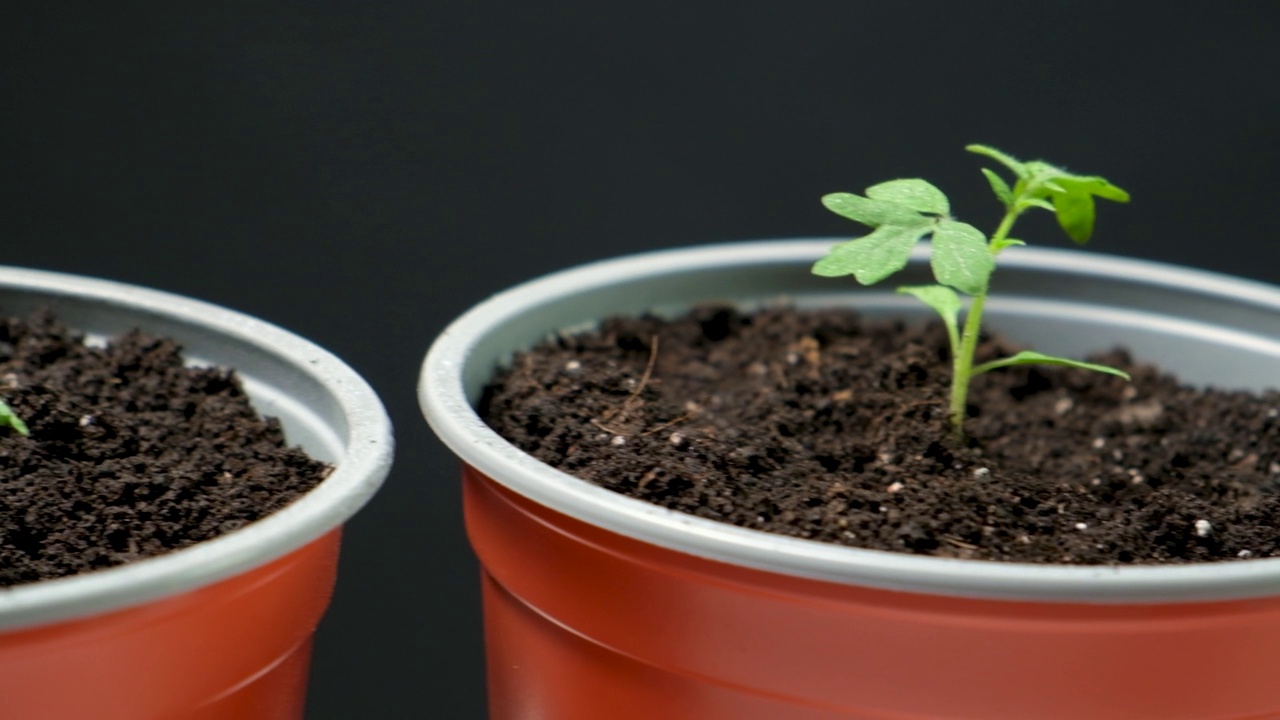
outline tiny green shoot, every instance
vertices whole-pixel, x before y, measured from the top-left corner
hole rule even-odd
[[[7,426],[12,428],[22,435],[27,436],[31,433],[26,424],[12,409],[9,405],[0,399],[0,426]]]
[[[870,234],[836,245],[813,266],[813,274],[829,277],[853,276],[860,284],[872,285],[905,268],[916,244],[927,236],[931,238],[930,266],[938,284],[897,288],[900,293],[912,295],[938,312],[947,330],[953,359],[953,374],[948,414],[955,439],[963,439],[969,385],[974,376],[991,370],[1018,365],[1042,364],[1080,368],[1130,378],[1116,368],[1028,351],[974,366],[974,361],[989,284],[999,254],[1010,246],[1026,244],[1009,236],[1016,221],[1025,211],[1037,208],[1052,211],[1066,234],[1079,245],[1092,238],[1095,218],[1094,197],[1127,203],[1128,193],[1099,176],[1075,174],[1041,161],[1021,161],[985,145],[969,145],[965,149],[995,161],[1014,174],[1013,186],[989,167],[981,170],[1006,212],[990,239],[974,226],[951,218],[949,200],[939,189],[922,179],[895,179],[867,188],[864,196],[848,193],[832,193],[821,198],[824,205],[837,214],[873,228]],[[971,298],[961,326],[963,302],[956,291]]]

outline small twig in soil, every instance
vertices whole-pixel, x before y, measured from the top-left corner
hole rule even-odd
[[[651,338],[650,355],[645,369],[640,380],[630,394],[619,407],[612,411],[605,413],[603,417],[591,420],[592,424],[599,428],[616,435],[626,434],[605,425],[615,420],[620,423],[624,421],[650,380],[655,366],[659,347],[659,337],[655,335]]]
[[[661,473],[661,469],[658,467],[653,467],[642,476],[637,483],[636,490],[643,490],[647,484],[656,478]]]
[[[965,542],[952,536],[942,536],[942,540],[952,545],[963,549],[972,550],[977,550],[978,546]]]
[[[680,416],[658,426],[645,431],[640,436],[645,436],[655,434],[673,426],[686,421],[692,417],[692,413],[686,413]]]

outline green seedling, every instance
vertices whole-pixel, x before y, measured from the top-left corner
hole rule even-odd
[[[981,169],[1006,213],[989,240],[978,228],[951,218],[949,200],[938,188],[920,178],[891,180],[868,188],[865,196],[838,192],[822,197],[823,204],[834,213],[874,228],[870,234],[836,245],[812,267],[815,274],[828,277],[853,276],[862,285],[876,284],[905,267],[917,242],[931,235],[930,265],[938,285],[899,287],[898,292],[912,295],[939,312],[949,336],[954,368],[948,414],[955,437],[962,440],[969,383],[978,374],[1009,366],[1037,364],[1067,366],[1116,375],[1128,379],[1128,375],[1116,368],[1028,351],[974,366],[974,360],[989,283],[999,254],[1010,246],[1026,244],[1009,236],[1015,222],[1026,211],[1039,208],[1053,212],[1065,233],[1078,244],[1088,243],[1094,231],[1095,197],[1127,203],[1128,193],[1099,176],[1077,175],[1041,161],[1023,162],[985,145],[968,145],[966,150],[995,160],[1014,174],[1013,187],[989,167]],[[957,291],[971,297],[962,328],[963,301]]]
[[[13,411],[9,405],[0,399],[0,426],[7,426],[12,428],[24,436],[28,436],[30,433],[29,429],[25,422]]]

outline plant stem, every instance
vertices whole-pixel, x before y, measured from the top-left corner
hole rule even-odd
[[[973,361],[981,328],[981,320],[988,288],[984,286],[981,292],[973,296],[963,328],[959,348],[954,348],[952,385],[951,390],[949,412],[954,439],[961,443],[964,438],[964,423],[967,413],[967,396],[973,368]],[[1000,243],[1006,239],[1020,212],[1016,203],[1010,205],[997,229],[989,241],[988,250],[994,255],[999,252]]]

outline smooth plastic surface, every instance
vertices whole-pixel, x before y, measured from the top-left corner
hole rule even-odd
[[[715,562],[644,543],[580,522],[525,499],[469,468],[464,475],[468,534],[484,568],[484,600],[491,720],[651,720],[658,718],[709,720],[1249,720],[1280,717],[1280,598],[1211,603],[1097,604],[981,600],[879,590],[794,577]]]
[[[298,720],[302,719],[312,635],[330,599],[336,573],[340,532],[334,531],[300,549],[260,567],[203,588],[123,610],[0,635],[0,717],[13,720]]]

